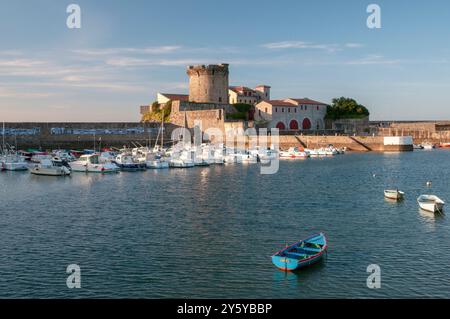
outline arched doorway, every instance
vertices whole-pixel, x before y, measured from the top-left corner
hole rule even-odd
[[[294,119],[295,120],[291,120],[289,126],[291,130],[297,130],[299,129],[299,125],[297,121]]]
[[[306,117],[303,121],[302,126],[304,130],[310,130],[311,128],[311,121],[307,118]]]
[[[280,130],[285,130],[286,128],[284,123],[282,122],[278,122],[276,126],[276,128],[278,128]]]

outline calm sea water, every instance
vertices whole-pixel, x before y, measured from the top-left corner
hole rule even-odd
[[[438,150],[395,154],[349,154],[332,158],[282,162],[276,175],[260,175],[258,165],[231,165],[181,170],[149,171],[141,173],[122,173],[114,175],[76,174],[69,178],[37,177],[26,173],[0,172],[0,298],[49,297],[76,298],[92,297],[99,298],[319,298],[344,297],[360,298],[383,297],[450,297],[450,215],[438,216],[418,210],[416,199],[420,194],[432,192],[450,203],[450,151]],[[327,234],[330,246],[327,260],[298,273],[287,273],[278,270],[271,264],[270,255],[285,245],[303,238],[316,231],[323,231]],[[68,289],[66,285],[66,266],[77,263],[81,268],[81,289]],[[378,264],[381,268],[381,289],[367,289],[368,264]],[[383,188],[398,187],[406,192],[406,201],[394,205],[383,199]],[[427,180],[434,181],[430,190],[425,184]]]

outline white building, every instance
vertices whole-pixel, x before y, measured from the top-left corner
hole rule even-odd
[[[253,105],[265,100],[270,100],[270,86],[264,85],[259,85],[253,89],[243,86],[230,86],[228,91],[229,95],[229,104],[243,103]]]
[[[301,130],[321,130],[325,129],[325,118],[327,111],[327,105],[324,103],[305,98],[301,99],[288,98],[290,99],[278,100],[274,100],[262,101],[255,106],[256,110],[254,117],[255,121],[266,122],[268,128],[277,128],[281,130],[290,130],[294,131]]]

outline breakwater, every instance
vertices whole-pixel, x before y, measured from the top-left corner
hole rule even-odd
[[[110,146],[120,147],[124,145],[130,145],[133,143],[138,143],[145,145],[154,143],[158,135],[160,128],[160,123],[154,123],[126,122],[80,123],[54,122],[49,123],[29,122],[24,123],[5,123],[5,142],[10,145],[17,145],[17,149],[34,148],[48,149],[57,148],[70,148],[77,149]],[[164,140],[168,142],[170,141],[171,134],[175,126],[171,124],[166,124],[164,130]],[[0,136],[3,136],[3,129],[0,125]]]
[[[143,145],[154,144],[160,128],[160,123],[118,122],[87,123],[83,122],[51,122],[47,123],[33,122],[13,122],[5,124],[5,142],[11,145],[17,145],[17,149],[36,148],[46,149],[67,148],[78,149],[109,146],[118,147],[125,145],[132,146],[134,142]],[[348,150],[364,152],[371,151],[403,151],[412,150],[412,147],[390,146],[384,145],[384,136],[337,136],[289,135],[279,135],[279,145],[283,150],[293,146],[299,146],[309,148],[327,147],[330,143],[336,147],[347,147]],[[165,144],[171,145],[171,135],[174,129],[180,127],[173,124],[164,124],[164,138]],[[0,126],[0,137],[4,132]],[[268,146],[271,142],[268,137]]]

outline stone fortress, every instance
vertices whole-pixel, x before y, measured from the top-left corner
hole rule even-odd
[[[224,63],[216,65],[192,65],[187,67],[187,74],[189,78],[189,95],[177,94],[157,93],[157,101],[160,105],[171,101],[172,105],[170,120],[172,124],[190,129],[201,122],[201,130],[205,131],[209,128],[218,128],[224,133],[230,130],[245,129],[249,127],[255,127],[278,128],[283,131],[321,130],[325,129],[324,120],[327,104],[305,98],[297,99],[270,100],[270,86],[264,85],[258,85],[253,89],[243,86],[229,86],[229,65]],[[241,103],[248,104],[253,106],[249,112],[246,120],[234,120],[227,116],[238,112],[233,105]],[[141,114],[151,111],[151,106],[141,106]]]

